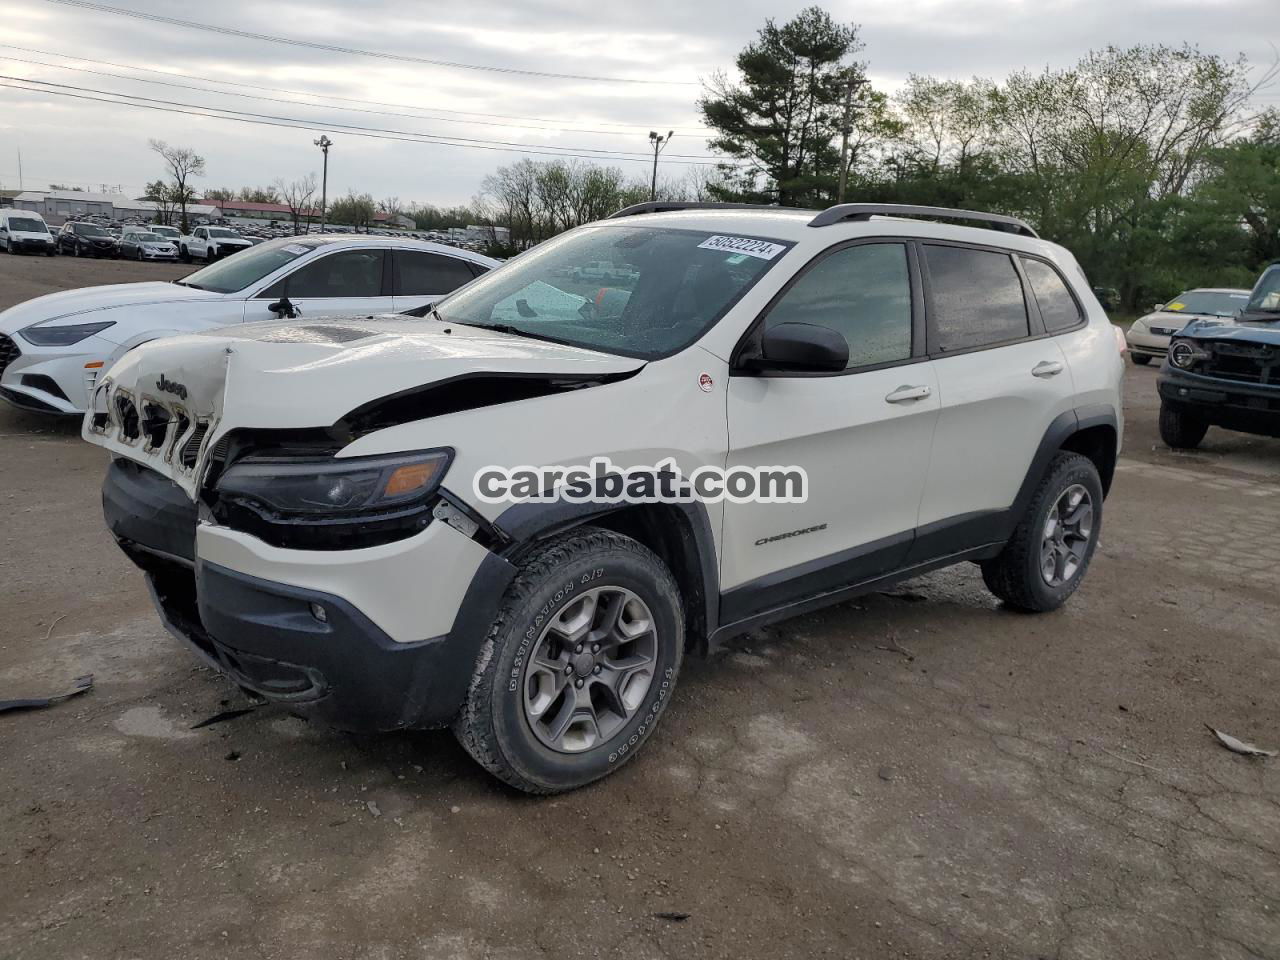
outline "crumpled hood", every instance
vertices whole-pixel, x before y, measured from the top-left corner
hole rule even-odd
[[[117,308],[167,303],[175,303],[224,298],[224,294],[179,286],[173,283],[156,281],[88,287],[52,293],[23,302],[0,313],[0,332],[11,335],[16,331],[41,321],[68,317]]]
[[[383,400],[467,376],[493,376],[493,389],[519,376],[589,380],[629,374],[644,366],[644,361],[433,320],[392,316],[355,320],[300,320],[257,323],[153,341],[126,354],[101,377],[83,432],[85,439],[160,470],[193,495],[208,450],[228,431],[239,428],[271,429],[326,428],[347,422],[348,415]],[[158,443],[123,436],[118,401],[123,396],[147,423],[149,403],[163,407],[173,418],[168,436]],[[179,454],[200,424],[206,427],[195,440],[202,454],[184,469]],[[176,434],[179,413],[185,425],[183,435]]]
[[[1273,319],[1266,319],[1267,314],[1246,315],[1230,320],[1196,320],[1180,331],[1179,336],[1211,340],[1229,340],[1280,346],[1280,316],[1272,315]]]

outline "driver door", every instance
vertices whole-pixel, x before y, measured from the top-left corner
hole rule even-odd
[[[903,563],[914,537],[940,405],[936,371],[924,352],[922,296],[911,250],[906,243],[886,240],[854,243],[820,255],[798,275],[763,315],[763,328],[782,323],[818,324],[839,332],[850,346],[848,367],[837,373],[771,371],[760,375],[735,371],[728,384],[729,467],[802,467],[807,474],[807,500],[801,503],[724,502],[721,622],[732,622],[896,569]]]
[[[309,261],[273,284],[246,304],[245,321],[277,319],[281,316],[269,308],[287,298],[295,317],[303,319],[362,316],[394,312],[389,251],[381,248],[344,249]]]

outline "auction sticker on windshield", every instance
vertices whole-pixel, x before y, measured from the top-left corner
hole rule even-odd
[[[737,254],[741,254],[765,260],[771,260],[787,249],[785,245],[771,242],[747,238],[718,235],[713,235],[697,246],[703,249],[720,250]]]

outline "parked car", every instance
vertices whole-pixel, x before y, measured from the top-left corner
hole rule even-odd
[[[1154,358],[1162,358],[1167,354],[1171,337],[1192,320],[1200,318],[1221,318],[1234,316],[1243,308],[1250,295],[1249,290],[1225,288],[1199,288],[1186,291],[1164,304],[1154,304],[1151,312],[1137,319],[1127,331],[1126,338],[1132,360],[1135,364],[1146,365]]]
[[[857,203],[813,211],[644,204],[547,241],[438,302],[423,320],[373,318],[256,324],[148,344],[119,360],[98,384],[83,435],[112,454],[103,493],[107,523],[124,550],[146,573],[166,626],[233,681],[299,713],[366,730],[451,726],[470,755],[507,783],[538,794],[574,788],[613,772],[645,744],[674,695],[685,650],[955,562],[977,561],[989,588],[1012,608],[1040,612],[1061,606],[1079,586],[1095,549],[1121,437],[1122,336],[1108,321],[1071,254],[1010,217]],[[660,486],[716,470],[804,471],[806,494],[783,503],[709,497],[620,503],[584,468],[577,499],[554,481],[527,485],[533,500],[483,496],[496,467],[584,467],[604,456]],[[626,263],[635,277],[599,301],[562,286],[565,269],[607,260]],[[993,224],[993,230],[910,219],[912,214]]]
[[[1196,318],[1174,336],[1157,382],[1161,402],[1159,420],[1160,437],[1172,448],[1183,449],[1198,447],[1210,426],[1259,435],[1280,437],[1280,262],[1264,270],[1239,314],[1230,317]]]
[[[115,257],[117,253],[116,240],[104,226],[84,221],[73,221],[64,224],[57,237],[57,248],[58,252],[78,257]]]
[[[0,210],[0,250],[9,253],[43,253],[48,256],[54,256],[56,252],[56,243],[41,215],[37,212],[7,208]]]
[[[609,282],[626,281],[634,279],[634,272],[624,266],[617,265],[610,261],[592,261],[576,266],[572,270],[572,278],[579,281],[596,281]]]
[[[207,226],[197,226],[189,236],[183,236],[179,242],[179,251],[183,260],[201,259],[210,263],[218,259],[249,248],[253,245],[235,231],[225,227]]]
[[[496,261],[449,247],[415,241],[365,237],[339,238],[328,234],[272,241],[206,267],[179,281],[118,284],[63,291],[27,301],[0,313],[0,397],[18,406],[43,412],[78,414],[85,412],[94,381],[103,368],[140,343],[179,333],[200,331],[229,324],[283,317],[361,316],[415,309],[434,301],[496,265]]]
[[[148,231],[154,233],[178,247],[183,236],[181,231],[176,227],[166,225],[154,224],[148,224],[144,226]]]
[[[178,249],[171,241],[153,232],[125,227],[119,246],[119,255],[124,258],[135,259],[139,261],[153,260],[166,261],[176,261],[178,257]]]

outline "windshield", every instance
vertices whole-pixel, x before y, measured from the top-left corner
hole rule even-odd
[[[89,224],[74,224],[73,231],[77,234],[82,236],[101,237],[108,237],[110,236],[105,229],[100,226]]]
[[[1251,311],[1280,312],[1280,263],[1268,268],[1259,279],[1253,290],[1249,300],[1247,309]]]
[[[1232,317],[1244,307],[1249,295],[1244,292],[1214,291],[1197,291],[1193,290],[1184,292],[1164,305],[1163,310],[1173,312],[1223,317]]]
[[[313,247],[285,238],[258,245],[237,253],[234,257],[219,261],[194,273],[178,282],[185,285],[222,293],[230,293],[240,291],[310,251]]]
[[[162,226],[152,227],[153,232],[168,238],[176,238],[180,236],[180,232],[177,228]]]
[[[468,325],[509,328],[515,332],[597,350],[651,360],[667,356],[687,346],[709,329],[789,248],[788,244],[752,238],[716,236],[705,231],[613,226],[580,228],[543,243],[436,304],[439,319]]]
[[[215,229],[211,228],[207,231],[209,236],[215,238],[239,238],[238,234],[231,230],[225,229]]]
[[[47,226],[41,221],[29,218],[12,218],[8,220],[8,229],[12,232],[24,232],[47,233]]]

